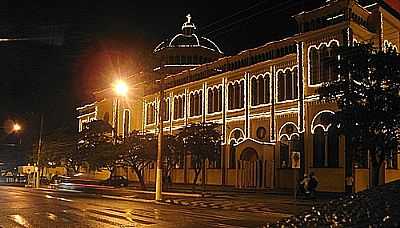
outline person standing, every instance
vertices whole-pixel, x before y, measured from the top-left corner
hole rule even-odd
[[[318,186],[319,182],[317,178],[314,173],[315,172],[310,172],[309,177],[308,185],[308,189],[310,193],[310,195],[313,199],[315,196],[316,189]]]

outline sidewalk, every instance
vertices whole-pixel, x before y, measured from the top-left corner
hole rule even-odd
[[[163,198],[162,202],[172,205],[209,209],[226,210],[255,213],[274,213],[284,217],[294,215],[306,210],[310,210],[314,206],[327,202],[332,199],[336,198],[337,194],[327,193],[318,193],[316,200],[298,198],[295,200],[292,191],[284,190],[252,190],[234,189],[233,187],[207,186],[205,194],[201,195],[201,188],[197,187],[195,192],[192,191],[192,186],[174,185],[173,187],[169,187],[168,190],[163,192]],[[130,186],[124,189],[126,193],[133,193],[133,195],[124,196],[133,199],[138,198],[154,199],[154,187],[150,187],[145,191],[138,188],[140,186]]]
[[[224,195],[242,195],[264,197],[268,195],[273,195],[293,197],[294,193],[292,189],[239,189],[232,186],[223,186],[207,185],[205,188],[204,195],[202,195],[203,191],[202,186],[198,185],[193,192],[193,186],[189,184],[173,184],[173,185],[163,189],[163,194],[173,196],[204,197],[212,197]],[[146,191],[141,190],[139,183],[132,183],[127,187],[123,189],[134,190],[138,192],[141,191],[144,193],[154,194],[155,189],[154,185],[150,185],[146,186]],[[318,198],[329,199],[337,198],[344,195],[343,193],[321,192],[317,193]]]

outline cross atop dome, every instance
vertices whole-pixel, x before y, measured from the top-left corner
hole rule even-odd
[[[190,14],[187,14],[186,19],[187,17],[187,21],[182,25],[182,30],[184,35],[189,36],[191,36],[196,28],[195,26],[191,21],[192,18]]]

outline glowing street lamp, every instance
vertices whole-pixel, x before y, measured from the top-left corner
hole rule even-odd
[[[13,126],[13,131],[15,132],[19,132],[21,130],[21,126],[17,123],[16,122]]]
[[[121,80],[117,81],[114,85],[114,91],[117,96],[126,96],[128,91],[128,87],[124,81]]]

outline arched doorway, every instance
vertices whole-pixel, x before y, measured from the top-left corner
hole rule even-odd
[[[240,156],[240,160],[238,160],[237,170],[238,170],[237,174],[238,186],[240,188],[258,188],[262,186],[262,178],[263,169],[261,159],[260,161],[256,150],[250,147],[246,147],[241,153]]]

